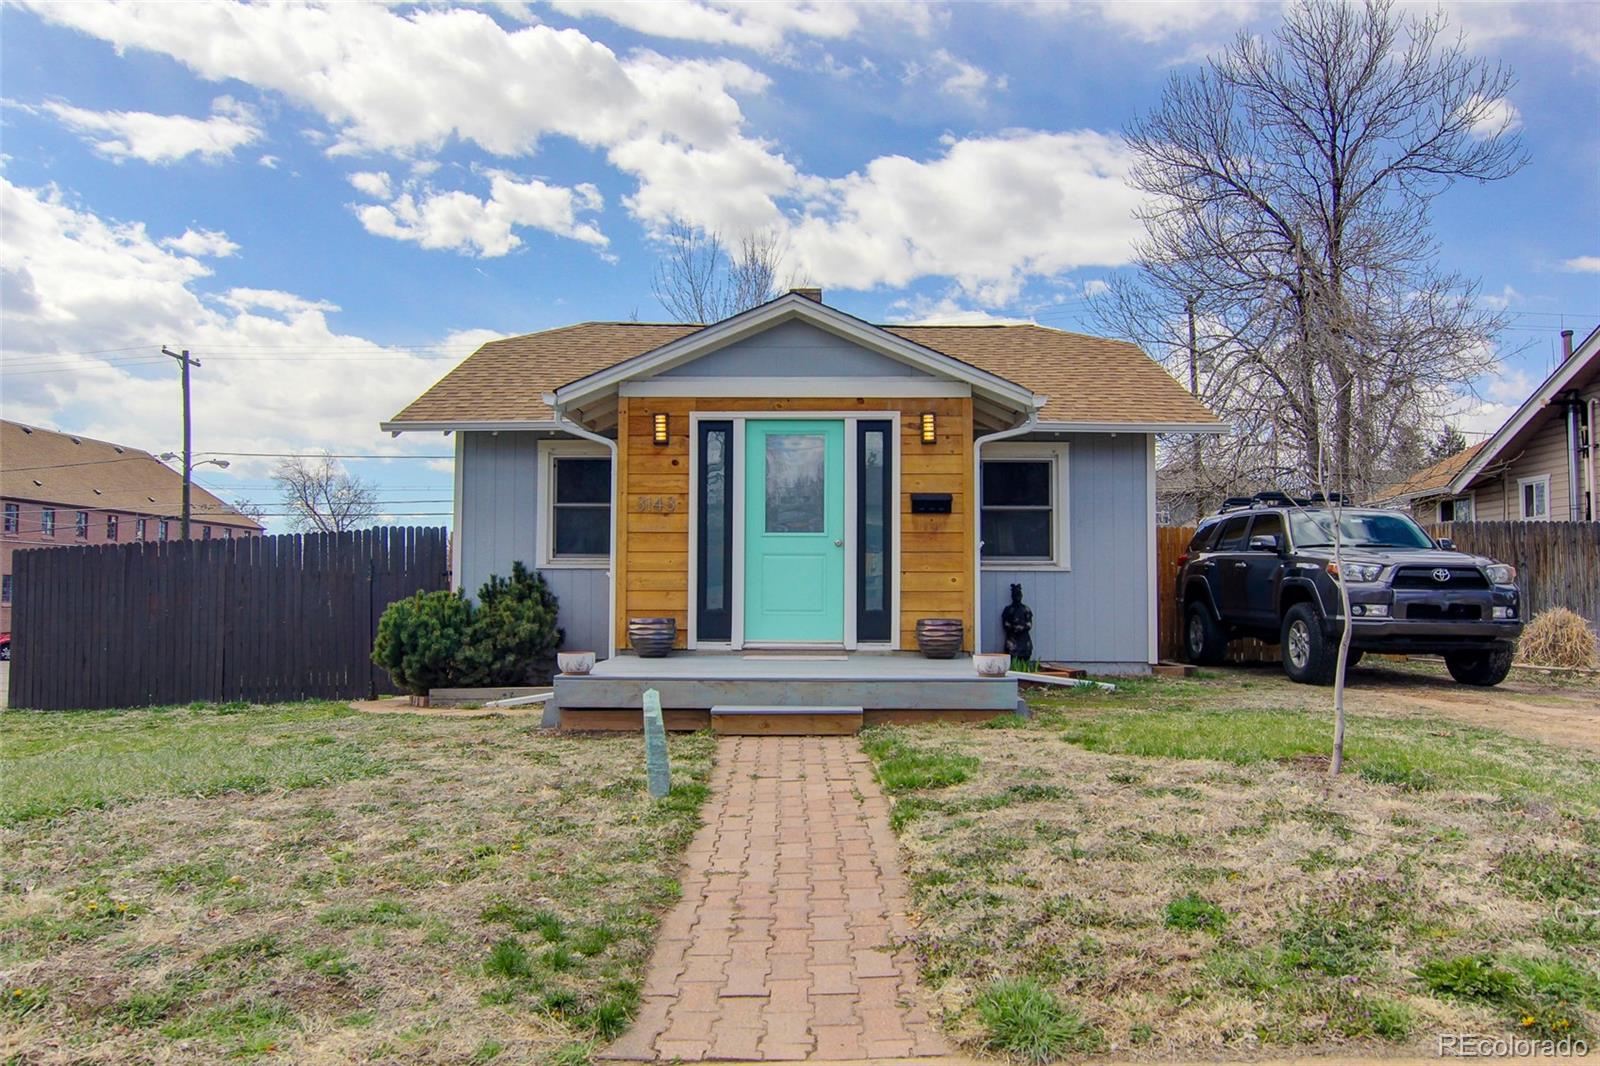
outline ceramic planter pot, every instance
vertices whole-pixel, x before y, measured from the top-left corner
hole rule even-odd
[[[973,655],[973,663],[976,673],[983,677],[1004,677],[1010,668],[1011,656],[1007,653],[987,653]]]
[[[557,662],[560,673],[567,675],[586,675],[590,673],[596,663],[596,654],[591,651],[557,652]]]
[[[915,635],[918,647],[924,657],[935,659],[953,659],[960,651],[964,633],[963,622],[959,619],[924,618],[916,620]]]
[[[629,644],[640,657],[653,658],[667,656],[672,649],[677,633],[677,619],[670,617],[631,618],[628,623]]]

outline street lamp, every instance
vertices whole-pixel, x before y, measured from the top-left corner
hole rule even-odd
[[[190,494],[193,467],[201,465],[214,465],[221,469],[226,469],[231,465],[229,460],[222,459],[204,459],[197,462],[185,461],[183,465],[183,481],[181,527],[181,539],[189,539],[191,513]],[[177,453],[171,452],[164,452],[157,457],[164,462],[185,458]]]

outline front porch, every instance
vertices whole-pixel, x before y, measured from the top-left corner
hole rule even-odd
[[[942,721],[979,721],[1018,711],[1018,684],[1015,678],[979,678],[969,656],[937,661],[906,653],[743,653],[679,652],[665,658],[646,658],[625,654],[597,663],[590,675],[557,675],[547,722],[568,730],[641,730],[643,692],[653,687],[660,695],[667,729],[689,731],[712,726],[712,708],[770,708],[774,717],[823,709],[860,708],[860,724]]]

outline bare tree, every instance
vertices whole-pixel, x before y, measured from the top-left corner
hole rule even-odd
[[[279,462],[272,475],[292,528],[299,531],[342,532],[357,528],[370,522],[378,512],[377,490],[371,483],[349,473],[327,452],[320,455],[290,457]]]
[[[229,506],[235,511],[244,516],[251,519],[264,527],[267,523],[267,513],[265,507],[260,504],[242,497],[238,497]]]
[[[736,248],[729,250],[718,231],[709,231],[674,220],[661,238],[663,249],[651,284],[655,297],[676,321],[691,323],[712,323],[765,302],[777,295],[780,269],[787,250],[776,229],[747,233],[739,237]]]
[[[1443,14],[1405,16],[1388,1],[1299,0],[1268,40],[1242,34],[1198,75],[1173,77],[1156,108],[1126,131],[1136,162],[1131,180],[1149,196],[1135,272],[1118,278],[1095,306],[1103,327],[1145,345],[1183,379],[1193,358],[1198,395],[1236,427],[1236,436],[1169,454],[1221,494],[1266,485],[1312,486],[1320,480],[1359,497],[1394,468],[1414,466],[1443,423],[1448,403],[1491,365],[1502,316],[1479,301],[1476,283],[1440,268],[1430,217],[1431,202],[1457,179],[1495,180],[1512,174],[1526,162],[1506,95],[1513,81],[1507,70],[1468,55],[1459,39],[1446,38]],[[1196,327],[1192,351],[1187,313],[1191,307]]]

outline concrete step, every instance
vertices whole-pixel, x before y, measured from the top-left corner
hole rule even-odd
[[[724,735],[769,736],[840,735],[857,733],[862,728],[864,709],[858,706],[829,706],[717,705],[710,708],[710,719],[713,732]]]

